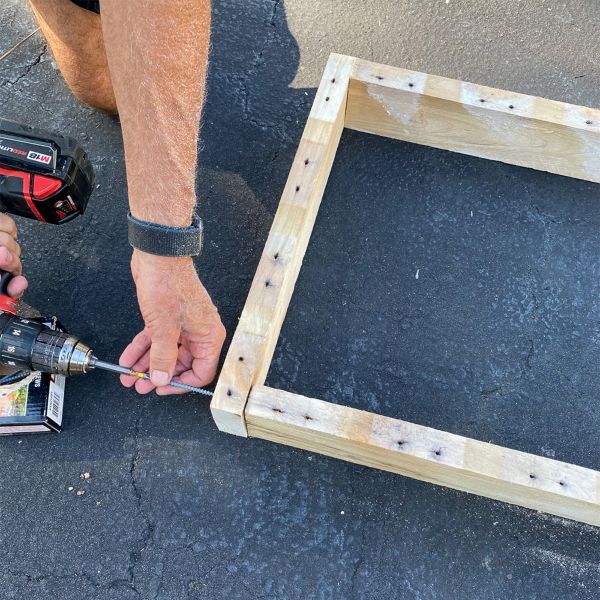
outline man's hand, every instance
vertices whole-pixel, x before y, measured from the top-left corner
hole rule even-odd
[[[174,375],[184,383],[198,387],[205,385],[214,378],[219,357],[226,333],[215,306],[199,279],[191,258],[158,257],[134,250],[132,260],[132,272],[137,289],[138,301],[146,328],[136,336],[120,357],[119,365],[151,373],[151,381],[121,375],[121,382],[127,387],[135,386],[138,393],[147,393],[155,388],[158,395],[182,393],[181,389],[166,385]]]
[[[197,198],[196,172],[199,130],[204,93],[212,8],[210,0],[101,0],[104,42],[123,135],[130,211],[135,218],[158,224],[175,227],[190,227]],[[205,385],[214,377],[225,333],[217,311],[197,275],[191,258],[157,257],[134,250],[132,265],[139,303],[146,326],[121,355],[121,365],[143,371],[150,370],[152,383],[123,376],[123,383],[145,393],[156,387],[158,394],[180,393],[178,389],[165,386],[172,375],[177,375],[182,382],[195,386]]]
[[[21,275],[22,267],[20,259],[21,251],[20,247],[17,241],[17,228],[14,220],[6,214],[0,212],[0,269],[10,272],[14,275],[8,286],[8,292],[10,296],[17,299],[22,296],[28,285],[27,279]]]

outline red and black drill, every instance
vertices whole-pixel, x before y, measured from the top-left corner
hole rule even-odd
[[[0,211],[52,224],[63,224],[84,213],[93,189],[95,179],[92,166],[85,152],[74,139],[57,134],[39,130],[0,119]],[[48,372],[69,375],[87,370],[92,357],[92,351],[74,336],[48,328],[40,321],[33,319],[24,319],[17,316],[17,301],[10,297],[7,290],[12,274],[0,270],[0,363],[16,369]]]
[[[64,224],[84,213],[94,186],[95,179],[92,165],[85,152],[75,140],[69,137],[20,125],[0,119],[0,211],[52,224]],[[7,288],[12,277],[10,273],[0,270],[0,363],[16,370],[35,371],[70,376],[97,368],[149,380],[149,374],[135,371],[96,359],[90,348],[75,336],[48,327],[39,320],[17,317],[17,302],[9,296]],[[208,391],[172,380],[171,386],[208,395]]]
[[[84,212],[94,187],[94,172],[90,161],[81,146],[72,138],[28,127],[0,119],[0,211],[58,225],[68,222]],[[49,328],[39,320],[17,317],[17,302],[9,296],[7,287],[13,275],[0,269],[0,363],[16,370],[33,371],[63,375],[85,373],[94,368],[148,380],[150,375],[99,360],[93,355],[92,350],[75,336]],[[169,385],[190,391],[211,395],[209,391],[172,380]]]

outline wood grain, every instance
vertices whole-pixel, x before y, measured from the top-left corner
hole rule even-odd
[[[356,59],[349,89],[345,127],[352,129],[489,159],[600,183],[600,110],[593,109],[403,69]]]
[[[220,430],[243,436],[250,435],[541,511],[600,526],[600,472],[366,412],[263,386],[344,127],[592,181],[600,181],[600,111],[594,110],[332,54],[327,64],[240,320],[231,343],[210,408]]]
[[[276,214],[248,296],[219,378],[211,404],[211,411],[219,430],[242,436],[247,435],[244,419],[244,408],[251,386],[264,382],[308,243],[343,129],[347,89],[354,58],[332,54],[328,62],[305,128]]]
[[[471,439],[407,422],[263,386],[254,386],[246,408],[248,435],[300,448],[355,463],[396,473],[421,480],[595,525],[600,525],[600,475],[597,471]]]

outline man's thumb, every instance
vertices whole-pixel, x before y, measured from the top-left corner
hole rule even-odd
[[[178,344],[180,332],[177,327],[169,327],[166,323],[155,331],[151,331],[152,341],[150,352],[150,374],[152,383],[156,386],[163,386],[168,384],[172,377],[174,372],[178,356]]]

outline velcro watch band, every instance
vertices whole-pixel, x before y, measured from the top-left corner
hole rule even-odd
[[[175,257],[190,256],[196,256],[201,253],[203,237],[203,227],[201,219],[194,213],[192,223],[190,227],[171,227],[137,219],[128,213],[128,238],[131,246],[141,251],[155,255]]]

